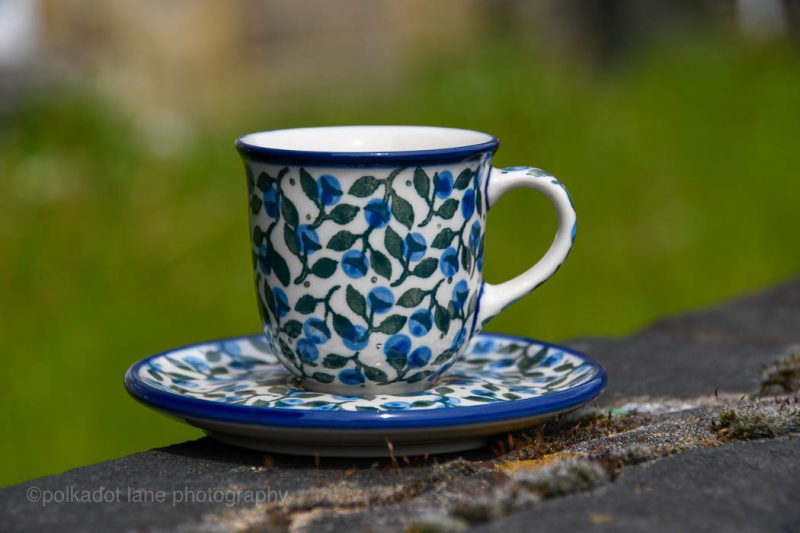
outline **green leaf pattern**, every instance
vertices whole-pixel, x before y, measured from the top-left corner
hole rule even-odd
[[[491,157],[484,155],[476,159],[443,167],[368,168],[325,169],[289,166],[279,167],[261,162],[247,161],[252,249],[255,281],[267,344],[297,376],[322,382],[352,385],[434,382],[459,354],[482,325],[474,324],[482,267],[486,208],[475,203],[484,201]]]
[[[275,408],[350,411],[386,411],[455,408],[529,399],[569,390],[587,383],[597,377],[599,369],[579,355],[554,346],[488,334],[474,336],[462,357],[435,386],[422,392],[403,394],[376,394],[360,396],[343,396],[298,389],[291,374],[284,367],[262,336],[245,337],[180,349],[151,359],[139,369],[138,379],[159,390],[218,403],[270,407]],[[351,356],[331,353],[321,359],[321,364],[311,372],[310,376],[324,383],[332,383],[338,373],[352,364]],[[366,379],[381,384],[390,381],[386,368],[366,367],[364,373]],[[414,374],[411,379],[424,380],[434,371],[425,369]]]

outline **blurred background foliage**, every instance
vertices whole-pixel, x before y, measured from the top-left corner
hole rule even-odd
[[[615,2],[357,1],[123,2],[0,0],[0,95],[0,337],[5,354],[0,375],[1,485],[191,438],[201,433],[139,406],[122,389],[122,374],[134,360],[173,346],[259,330],[249,262],[244,173],[231,141],[241,133],[272,128],[342,124],[425,124],[472,128],[494,133],[502,140],[495,166],[531,164],[552,171],[569,186],[581,223],[573,254],[555,278],[494,321],[488,329],[556,341],[584,335],[625,335],[671,313],[703,306],[786,279],[800,270],[798,152],[800,133],[800,58],[797,35],[798,2]],[[555,229],[554,213],[544,199],[521,190],[506,197],[490,215],[485,276],[493,283],[514,276],[542,255]]]

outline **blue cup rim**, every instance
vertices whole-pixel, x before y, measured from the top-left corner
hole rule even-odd
[[[281,129],[253,132],[240,136],[235,142],[235,147],[244,159],[277,164],[293,164],[323,166],[391,166],[401,164],[423,164],[460,162],[473,159],[487,152],[495,153],[499,146],[499,140],[493,135],[476,130],[457,128],[429,126],[394,125],[354,125],[352,126],[337,126]],[[391,151],[336,151],[288,149],[265,146],[249,141],[253,136],[271,133],[306,130],[336,129],[337,128],[417,128],[449,130],[455,133],[470,133],[485,137],[485,141],[472,144],[458,145],[443,148]]]

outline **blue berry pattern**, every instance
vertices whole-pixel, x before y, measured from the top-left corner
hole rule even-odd
[[[475,159],[442,167],[367,168],[355,175],[354,169],[325,169],[275,165],[254,161],[246,161],[254,275],[267,345],[295,375],[324,384],[383,385],[399,383],[428,385],[453,363],[481,324],[474,324],[482,276],[486,209],[486,189],[490,167],[490,153]]]
[[[139,368],[137,377],[145,383],[161,391],[216,403],[297,410],[352,411],[387,411],[459,408],[522,400],[570,390],[596,379],[599,368],[578,355],[557,347],[526,340],[486,334],[474,336],[462,357],[436,386],[427,390],[401,394],[345,395],[307,391],[296,386],[295,379],[280,363],[261,335],[195,345],[153,357]],[[408,352],[409,338],[399,334],[386,344],[387,357],[406,360],[405,365],[415,369],[424,368],[432,357],[431,348],[421,345]],[[365,374],[352,367],[342,370],[340,379],[345,383],[357,385],[366,382]],[[298,353],[315,355],[314,345],[298,342]]]

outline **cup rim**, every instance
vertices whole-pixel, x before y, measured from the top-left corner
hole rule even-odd
[[[493,154],[499,146],[499,140],[493,135],[476,130],[433,126],[393,125],[352,125],[278,129],[254,132],[243,135],[236,139],[235,146],[244,159],[273,163],[340,166],[345,165],[373,165],[390,166],[394,164],[427,163],[449,163],[467,160],[488,152]],[[275,147],[256,142],[253,138],[285,133],[299,134],[330,133],[330,129],[343,131],[347,129],[384,129],[405,130],[406,135],[415,129],[454,135],[467,136],[472,135],[482,140],[472,143],[453,143],[447,146],[431,148],[400,150],[385,149],[345,150],[332,149],[326,150],[292,149]]]

